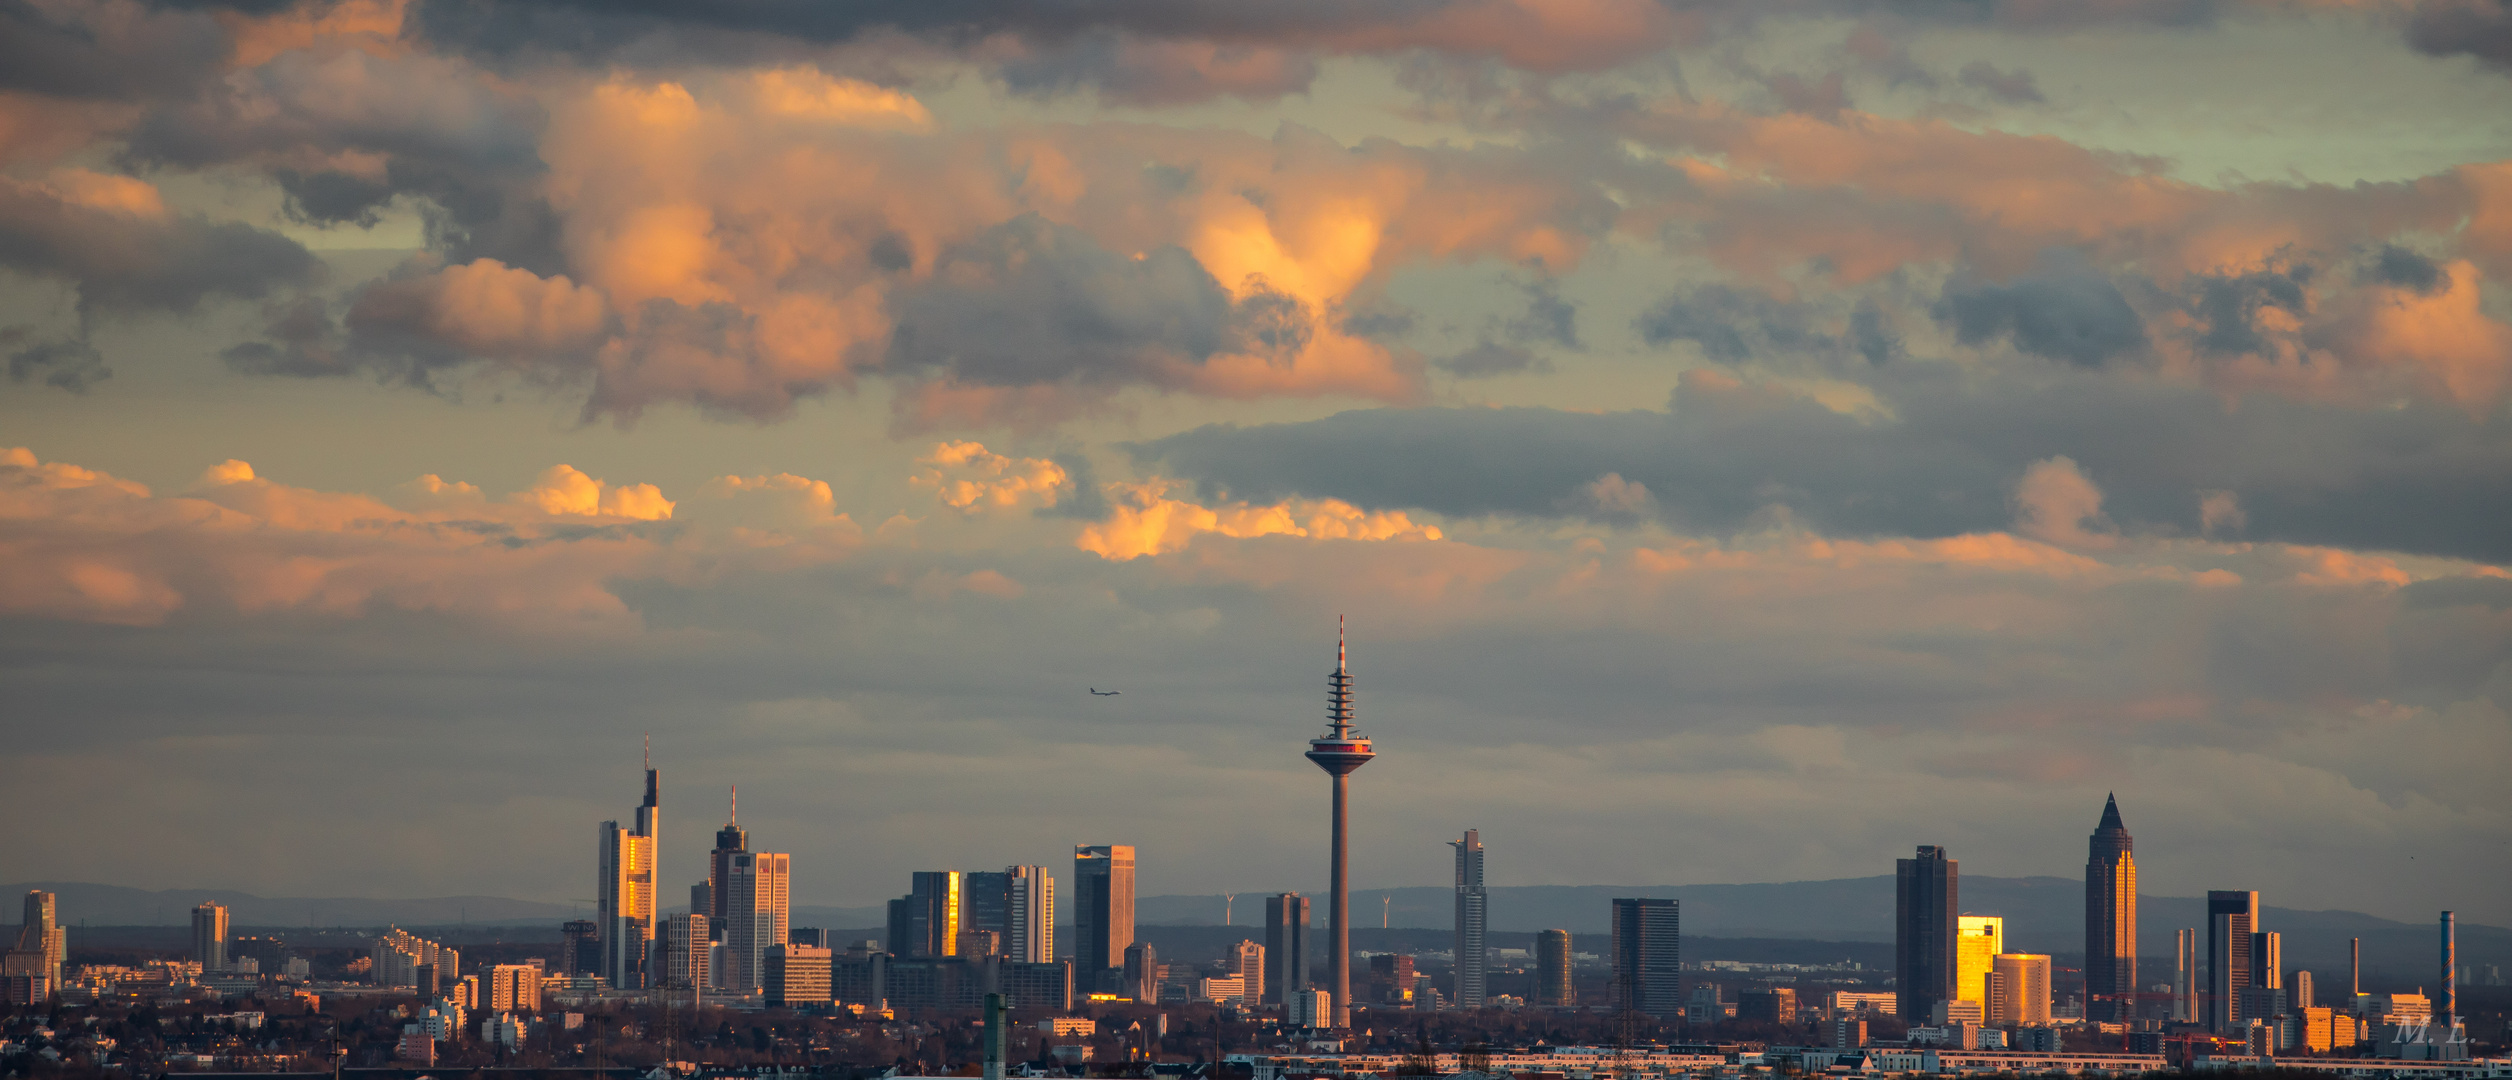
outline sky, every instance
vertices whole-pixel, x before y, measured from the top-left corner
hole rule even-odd
[[[1340,617],[1377,759],[1352,781],[1357,886],[1443,884],[1455,836],[1480,829],[1492,884],[1697,884],[1875,876],[1927,843],[1987,876],[2075,875],[2106,795],[2116,791],[2150,894],[2257,888],[2274,906],[2512,922],[2512,187],[2512,8],[2502,0],[1096,0],[1092,1],[6,0],[0,18],[0,783],[20,812],[0,835],[0,878],[327,896],[592,897],[596,824],[633,815],[645,739],[662,774],[665,900],[695,880],[736,786],[755,848],[794,853],[797,903],[863,905],[903,892],[910,870],[1067,863],[1074,843],[1135,844],[1144,894],[1322,889],[1328,784],[1299,754],[1321,730]]]

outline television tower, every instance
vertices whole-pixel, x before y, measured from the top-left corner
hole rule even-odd
[[[1342,618],[1338,616],[1338,663],[1329,678],[1328,734],[1312,740],[1306,756],[1332,777],[1332,845],[1330,919],[1330,974],[1334,1028],[1347,1030],[1351,1024],[1347,819],[1348,775],[1375,757],[1370,740],[1353,730],[1353,681],[1349,673]]]

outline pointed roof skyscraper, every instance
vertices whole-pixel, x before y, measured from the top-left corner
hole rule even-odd
[[[2100,1020],[2122,1020],[2134,1017],[2136,990],[2137,877],[2133,854],[2133,839],[2125,828],[2113,794],[2108,800],[2096,829],[2089,838],[2089,854],[2086,875],[2086,961],[2084,966],[2088,1018]]]

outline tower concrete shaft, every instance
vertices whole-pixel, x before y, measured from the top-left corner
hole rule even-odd
[[[1351,1020],[1348,864],[1348,775],[1375,757],[1370,741],[1356,732],[1353,717],[1353,681],[1348,670],[1348,656],[1339,620],[1337,668],[1329,676],[1329,727],[1326,735],[1313,740],[1306,757],[1330,774],[1332,787],[1332,855],[1330,879],[1330,973],[1334,1028],[1347,1029]]]

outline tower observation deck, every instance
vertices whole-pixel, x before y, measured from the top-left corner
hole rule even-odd
[[[1338,664],[1329,677],[1329,709],[1327,734],[1311,740],[1306,757],[1330,774],[1332,787],[1332,853],[1330,891],[1330,977],[1334,1028],[1343,1029],[1351,1026],[1347,816],[1348,776],[1375,757],[1370,740],[1356,731],[1354,720],[1354,692],[1342,622],[1338,617]]]

